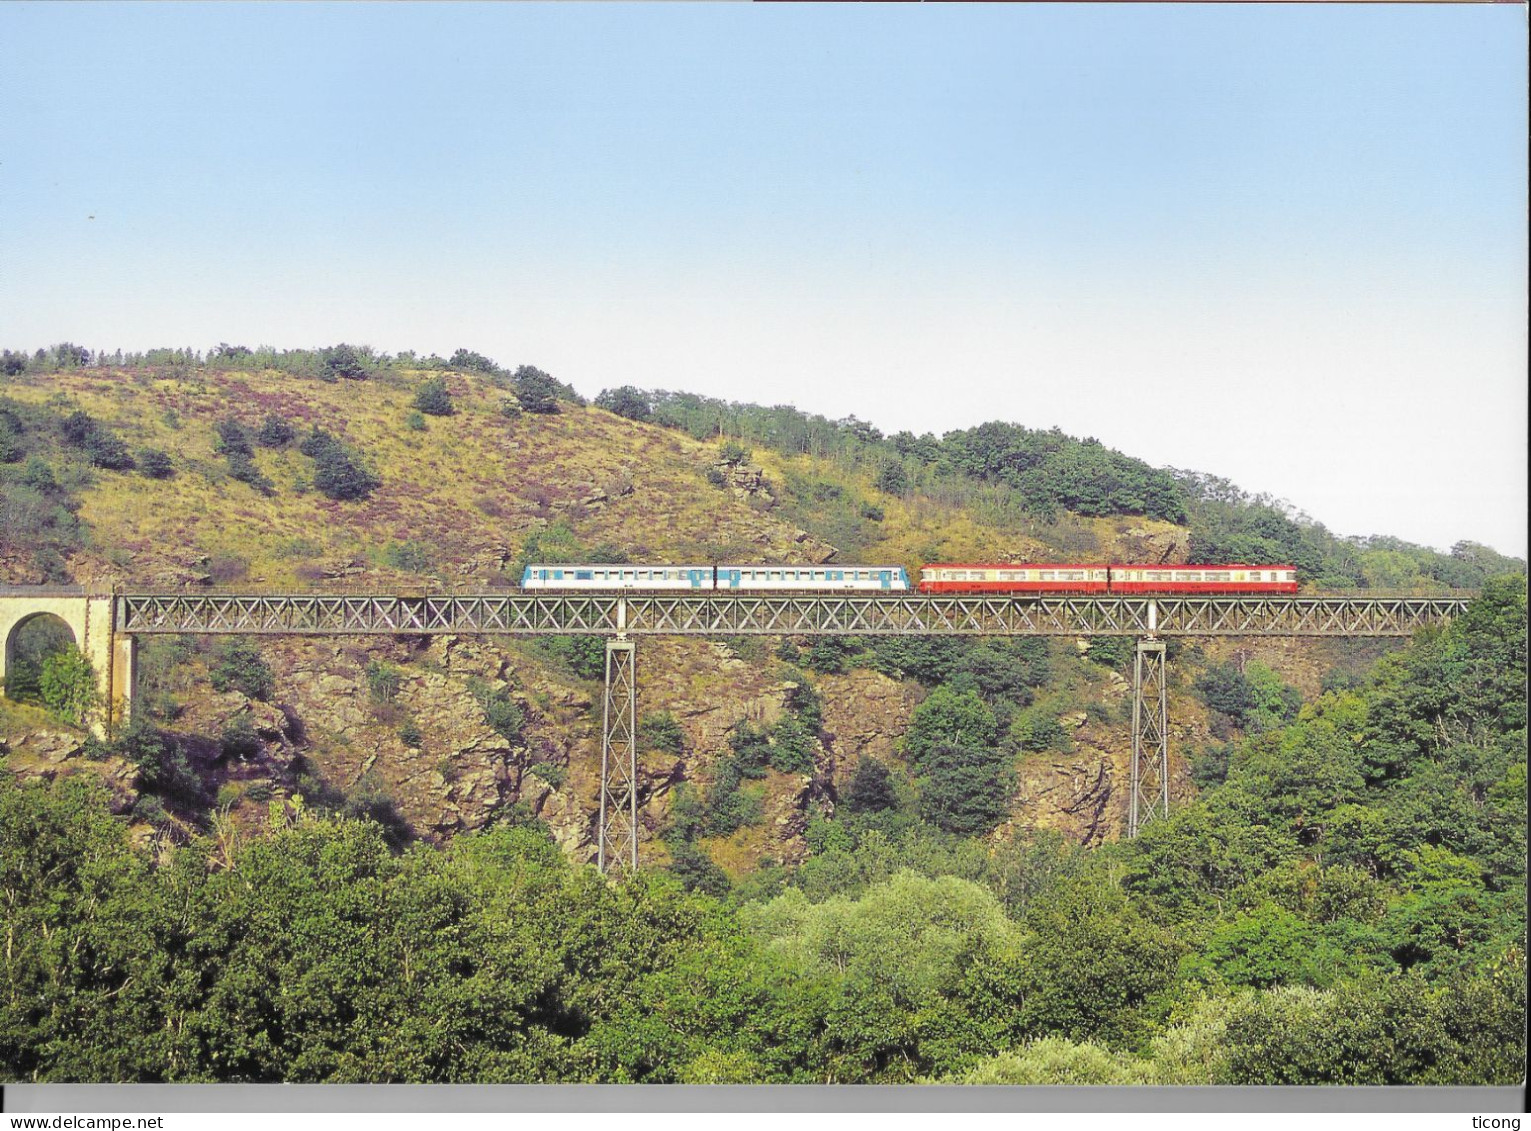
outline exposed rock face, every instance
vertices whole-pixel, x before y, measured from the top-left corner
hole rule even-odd
[[[889,765],[899,765],[902,759],[898,749],[916,702],[915,688],[873,671],[858,669],[841,676],[824,677],[819,685],[824,717],[823,727],[830,758],[830,770],[837,792],[848,784],[862,758],[869,757]]]
[[[107,788],[111,812],[119,814],[129,812],[138,797],[136,764],[119,757],[90,758],[86,756],[88,748],[84,735],[73,732],[40,727],[0,741],[0,768],[22,779],[40,779],[49,781],[78,776],[93,778]]]
[[[1131,527],[1114,539],[1110,548],[1110,557],[1112,561],[1160,564],[1182,564],[1188,560],[1190,551],[1188,530],[1174,526],[1156,530],[1142,527]]]

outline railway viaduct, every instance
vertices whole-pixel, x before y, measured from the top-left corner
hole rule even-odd
[[[607,638],[597,864],[604,870],[637,867],[638,793],[636,723],[636,639],[643,636],[831,635],[1128,636],[1136,638],[1128,834],[1169,811],[1165,637],[1400,637],[1462,613],[1473,593],[1444,596],[1107,596],[1069,597],[888,594],[828,594],[420,593],[172,593],[0,587],[0,681],[11,661],[17,629],[36,616],[53,615],[64,623],[94,667],[105,710],[94,726],[100,734],[126,717],[133,695],[136,640],[155,634],[277,635],[558,634],[600,635]]]

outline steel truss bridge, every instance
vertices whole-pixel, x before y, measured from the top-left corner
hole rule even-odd
[[[799,635],[1311,636],[1406,636],[1423,625],[1442,622],[1465,609],[1468,597],[1032,597],[888,595],[777,595],[470,594],[403,596],[388,594],[121,594],[116,597],[115,630],[125,634],[403,634]]]
[[[156,634],[345,635],[479,634],[525,635],[581,634],[607,636],[597,862],[602,871],[637,869],[640,782],[637,770],[636,636],[867,636],[914,635],[1136,637],[1128,836],[1169,811],[1168,727],[1165,637],[1400,637],[1463,613],[1473,593],[1443,597],[1405,596],[1260,597],[1256,596],[979,596],[899,594],[581,593],[177,593],[0,588],[0,619],[8,635],[28,617],[45,612],[75,618],[107,659],[107,701],[120,689],[122,702],[131,701],[136,638]]]

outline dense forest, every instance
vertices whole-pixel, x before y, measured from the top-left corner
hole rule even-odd
[[[698,827],[739,820],[735,790],[676,807],[676,867],[612,884],[561,854],[537,822],[514,809],[444,848],[399,843],[380,822],[273,797],[267,834],[251,837],[215,813],[204,836],[153,853],[133,845],[101,792],[77,779],[19,784],[0,774],[0,898],[3,909],[0,1075],[23,1081],[470,1081],[1510,1084],[1524,1074],[1526,793],[1526,582],[1514,578],[1490,582],[1466,614],[1303,704],[1241,673],[1210,668],[1198,691],[1240,724],[1199,769],[1200,796],[1136,838],[1085,851],[1043,831],[992,842],[983,801],[1007,769],[994,750],[1050,740],[1017,703],[1046,678],[1041,650],[977,645],[947,656],[909,640],[904,649],[828,648],[817,662],[881,664],[933,682],[904,741],[913,783],[868,766],[811,831],[808,859],[732,881],[685,852]],[[742,726],[730,742],[735,777],[796,758],[820,708],[806,692],[770,733]],[[651,720],[652,743],[670,742],[664,720]],[[141,728],[119,742],[153,743]]]

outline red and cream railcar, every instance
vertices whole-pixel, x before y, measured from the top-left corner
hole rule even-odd
[[[1110,566],[1110,592],[1117,593],[1239,594],[1243,593],[1296,594],[1299,588],[1294,567],[1290,565],[1245,565],[1241,564],[1193,566],[1187,565],[1114,564]]]
[[[990,563],[982,564],[930,563],[921,568],[918,590],[925,593],[963,592],[1074,594],[1104,593],[1108,591],[1109,567],[1103,565]]]

